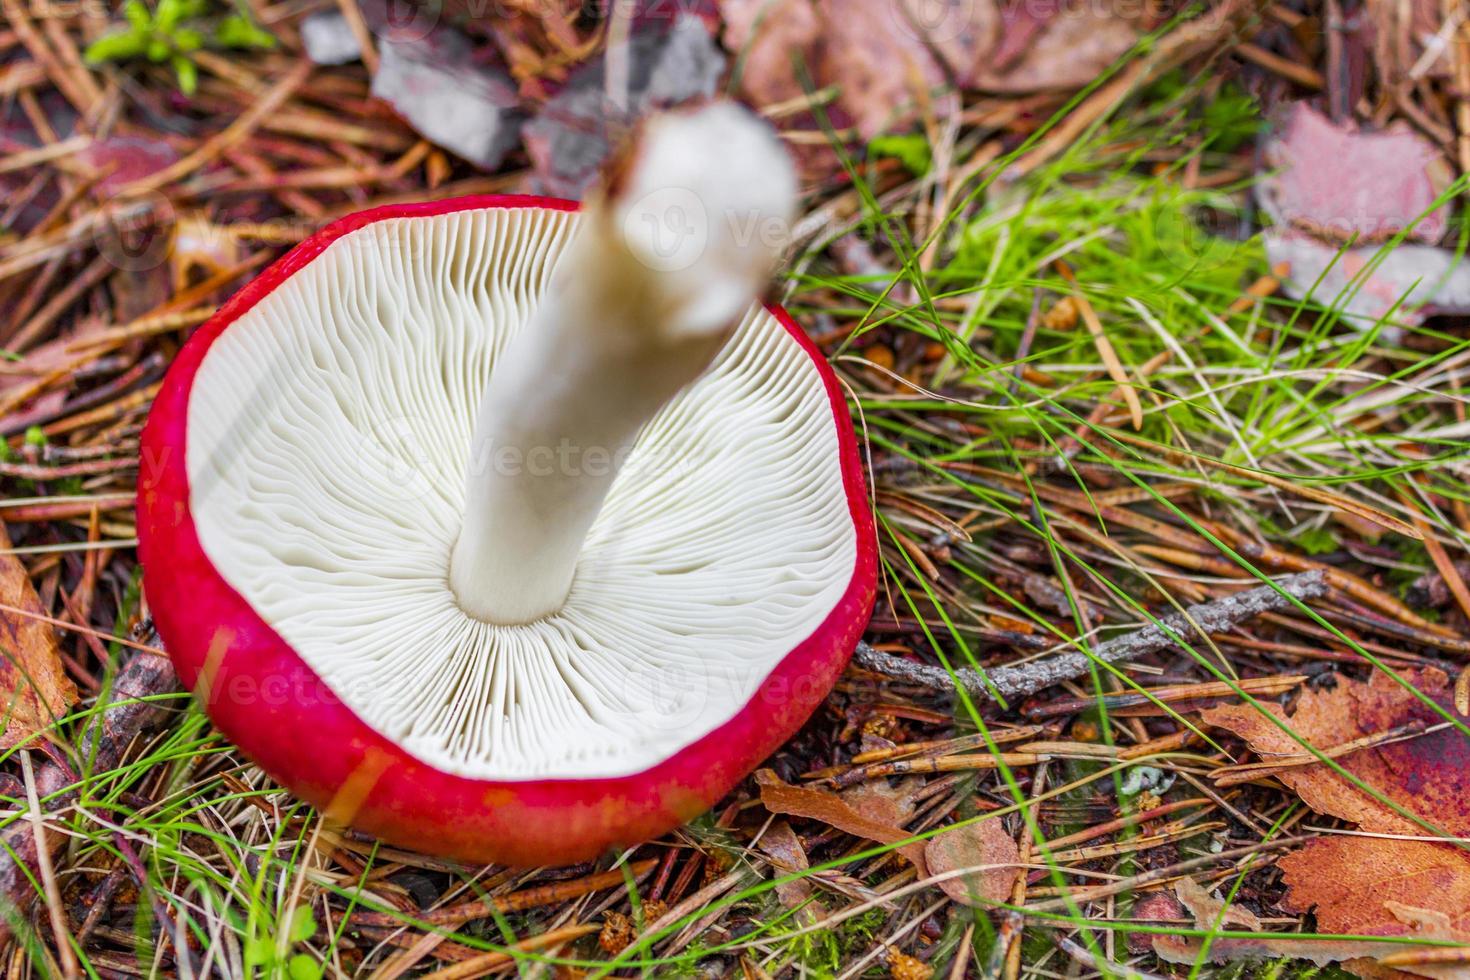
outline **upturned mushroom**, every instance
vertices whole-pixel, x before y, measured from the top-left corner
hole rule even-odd
[[[307,240],[241,291],[187,342],[169,373],[145,428],[138,518],[147,598],[168,651],[220,730],[275,779],[332,816],[397,844],[460,858],[526,865],[577,861],[663,833],[711,806],[806,721],[842,671],[873,606],[876,549],[853,430],[841,391],[821,355],[784,310],[755,303],[781,250],[797,192],[789,160],[768,128],[739,107],[717,103],[651,119],[587,206],[537,197],[480,197],[383,208],[344,219]]]

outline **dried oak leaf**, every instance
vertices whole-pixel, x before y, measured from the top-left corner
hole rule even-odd
[[[940,888],[955,901],[968,906],[987,907],[1010,900],[1016,882],[1022,872],[1018,847],[997,818],[963,824],[947,830],[929,839],[925,849],[925,857],[931,873],[937,875],[968,868],[978,869],[974,872],[944,879],[938,883]]]
[[[913,835],[896,825],[862,812],[857,806],[840,796],[826,791],[788,785],[771,770],[759,770],[755,778],[760,790],[762,804],[773,814],[805,818],[825,823],[846,833],[883,844],[897,844],[896,850],[914,866],[920,877],[927,877],[928,873],[925,857],[925,846],[922,842],[898,843],[907,840]]]
[[[0,735],[0,750],[9,750],[50,725],[78,700],[78,692],[62,667],[55,631],[50,624],[36,617],[46,614],[22,562],[10,552],[10,539],[0,524],[0,570],[0,603],[35,615],[0,611],[0,711],[5,723]]]
[[[1315,811],[1355,822],[1362,831],[1398,837],[1348,836],[1315,839],[1278,861],[1288,888],[1286,907],[1299,912],[1314,910],[1321,931],[1374,935],[1415,936],[1470,943],[1470,854],[1453,845],[1404,838],[1425,836],[1426,829],[1361,790],[1325,765],[1317,763],[1280,769],[1273,774]],[[1335,759],[1342,768],[1406,811],[1448,834],[1470,837],[1470,740],[1453,727],[1439,727],[1442,717],[1388,675],[1376,672],[1367,683],[1336,676],[1332,690],[1306,690],[1290,716],[1275,705],[1264,706],[1314,747],[1325,750],[1399,729],[1411,737],[1354,750]],[[1300,745],[1252,706],[1232,705],[1208,709],[1202,716],[1206,723],[1238,734],[1262,759],[1301,757]],[[1451,712],[1453,692],[1443,671],[1401,671],[1404,681]],[[1470,964],[1451,967],[1413,966],[1412,973],[1428,976],[1470,976]],[[1386,956],[1393,949],[1382,948],[1352,955]]]

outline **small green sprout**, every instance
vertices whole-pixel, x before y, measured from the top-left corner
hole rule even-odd
[[[86,49],[85,58],[89,64],[145,59],[155,63],[169,63],[175,73],[181,92],[191,96],[198,86],[198,68],[191,55],[205,47],[225,49],[272,48],[277,40],[243,14],[235,11],[217,20],[209,16],[210,0],[159,0],[152,11],[140,0],[128,0],[124,7],[126,27],[97,39]]]
[[[265,934],[255,934],[245,943],[246,966],[265,974],[286,977],[290,980],[320,980],[323,968],[314,957],[304,952],[291,952],[291,947],[306,941],[317,931],[318,925],[309,907],[298,904],[281,924],[286,931],[286,949],[282,954],[276,936]]]
[[[922,177],[932,166],[932,151],[927,137],[922,134],[891,134],[878,136],[869,141],[867,151],[870,159],[881,157],[892,157],[898,159],[911,174]]]

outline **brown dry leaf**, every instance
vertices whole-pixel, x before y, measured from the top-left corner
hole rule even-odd
[[[50,624],[31,616],[0,610],[0,695],[3,699],[4,730],[0,732],[0,750],[8,750],[50,725],[78,700],[78,692],[62,667],[55,631]],[[0,603],[38,615],[46,614],[24,566],[17,557],[9,553],[11,543],[4,527],[0,525],[0,598]]]
[[[1347,771],[1409,811],[1454,835],[1470,836],[1470,740],[1451,727],[1434,732],[1357,751],[1335,760]],[[1366,684],[1334,674],[1333,690],[1305,690],[1289,719],[1277,705],[1264,705],[1272,713],[1288,721],[1290,728],[1319,751],[1407,726],[1433,726],[1444,719],[1386,674],[1376,672]],[[1365,831],[1423,836],[1424,829],[1367,795],[1324,765],[1314,764],[1281,771],[1276,777],[1297,793],[1312,809],[1358,823]],[[1299,743],[1250,705],[1227,705],[1203,711],[1205,723],[1231,731],[1246,741],[1261,758],[1298,757],[1303,751]],[[1405,681],[1451,712],[1453,695],[1446,674],[1434,669],[1399,672]]]
[[[1127,53],[1138,41],[1139,33],[1133,24],[1118,15],[1110,6],[1090,3],[1058,4],[1058,8],[1045,18],[1035,18],[1024,27],[1035,33],[1017,57],[1006,50],[1005,45],[1022,32],[1007,29],[1001,32],[1001,47],[976,59],[969,72],[962,77],[966,87],[997,93],[1020,94],[1051,90],[1070,91],[1086,86]]]
[[[996,818],[956,826],[930,838],[925,849],[925,857],[932,874],[938,875],[966,868],[981,869],[972,873],[949,878],[939,882],[939,887],[954,900],[967,906],[984,907],[1009,901],[1016,882],[1022,872],[1018,847]]]
[[[799,838],[785,820],[778,820],[773,823],[760,838],[757,846],[773,859],[776,872],[782,876],[807,870],[810,866],[807,856]],[[774,886],[778,897],[785,908],[797,908],[802,906],[812,897],[812,885],[803,878]]]
[[[1291,907],[1302,912],[1315,905],[1317,921],[1322,931],[1370,935],[1408,935],[1415,931],[1395,916],[1383,914],[1389,903],[1445,915],[1455,938],[1470,942],[1470,855],[1455,846],[1390,838],[1331,836],[1311,841],[1278,861],[1289,890],[1288,900]]]
[[[1278,861],[1289,890],[1285,905],[1296,912],[1315,911],[1320,931],[1470,942],[1470,854],[1453,845],[1401,838],[1424,836],[1428,831],[1361,790],[1319,762],[1280,770],[1273,774],[1315,811],[1349,820],[1370,834],[1401,835],[1397,837],[1358,836],[1324,837],[1312,841]],[[1264,706],[1320,751],[1391,731],[1430,731],[1352,751],[1337,758],[1338,764],[1389,800],[1447,834],[1470,837],[1470,740],[1386,674],[1376,672],[1367,683],[1336,676],[1332,690],[1306,690],[1290,717],[1275,705]],[[1232,704],[1204,711],[1205,722],[1240,735],[1263,760],[1300,756],[1300,745],[1253,707]],[[1442,707],[1452,708],[1453,692],[1443,671],[1401,671],[1404,680]],[[1470,978],[1470,964],[1404,967],[1413,975]],[[1340,958],[1368,956],[1378,958],[1402,951],[1402,946],[1350,951],[1345,944],[1318,955]],[[1275,939],[1271,948],[1286,956]]]
[[[829,792],[786,784],[769,768],[757,771],[756,778],[763,805],[774,814],[799,817],[820,821],[849,834],[883,844],[896,844],[913,836],[898,826],[875,819],[861,812],[844,798]],[[898,846],[894,849],[913,864],[920,877],[927,877],[923,842],[912,842]]]
[[[1295,958],[1308,960],[1320,966],[1337,961],[1364,976],[1387,978],[1425,976],[1449,980],[1464,980],[1470,973],[1463,964],[1413,967],[1411,974],[1384,968],[1374,959],[1404,952],[1404,946],[1362,941],[1307,940],[1285,935],[1278,938],[1214,938],[1204,959],[1218,964],[1261,959]],[[1174,885],[1179,900],[1193,917],[1195,928],[1205,930],[1263,931],[1262,923],[1254,913],[1238,905],[1227,905],[1193,880],[1185,878]],[[1418,934],[1427,940],[1462,941],[1466,936],[1447,924],[1443,916],[1388,901],[1388,912],[1407,934]],[[1167,962],[1193,964],[1200,959],[1204,943],[1200,938],[1160,934],[1150,937],[1154,953]],[[1174,921],[1173,903],[1158,903],[1161,916],[1141,915],[1144,920]],[[1319,919],[1320,931],[1332,931]]]
[[[955,107],[950,85],[1014,93],[1081,88],[1129,50],[1139,37],[1134,25],[1116,13],[1089,4],[1060,2],[1018,14],[994,0],[722,0],[725,46],[740,59],[739,81],[744,95],[758,107],[799,102],[806,93],[798,65],[802,65],[816,88],[836,87],[836,101],[828,110],[836,127],[855,126],[862,139],[911,126],[928,102],[940,117]],[[784,121],[798,128],[816,128],[813,116],[797,116]]]
[[[924,788],[924,781],[918,777],[909,777],[892,786],[884,779],[867,781],[842,791],[841,798],[869,820],[898,827],[904,826],[913,816],[917,807],[916,795]]]

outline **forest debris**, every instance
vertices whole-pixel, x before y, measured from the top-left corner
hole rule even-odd
[[[1050,90],[1067,92],[1088,86],[1127,53],[1139,41],[1138,27],[1111,6],[1055,0],[1051,3],[999,4],[1003,27],[993,49],[978,53],[960,79],[965,87],[996,93],[1023,94]]]
[[[147,177],[175,163],[179,157],[177,150],[167,142],[142,136],[115,136],[94,141],[76,154],[75,161],[99,174],[96,190],[104,198],[112,196],[120,187]]]
[[[1337,124],[1306,103],[1294,103],[1281,115],[1263,149],[1265,172],[1257,185],[1258,198],[1277,224],[1301,230],[1330,242],[1364,245],[1384,242],[1405,230],[1409,239],[1432,245],[1443,238],[1454,214],[1451,203],[1434,208],[1436,200],[1455,179],[1448,162],[1436,146],[1401,122],[1376,133],[1348,124]]]
[[[540,187],[543,192],[578,199],[594,182],[605,159],[619,141],[620,131],[648,112],[713,95],[726,62],[700,16],[687,15],[665,24],[634,30],[624,51],[627,92],[607,92],[608,56],[602,53],[572,73],[565,87],[547,102],[539,114],[525,127],[524,138]]]
[[[1022,873],[1019,850],[1015,841],[1007,832],[999,819],[989,818],[949,828],[929,839],[925,847],[925,857],[932,875],[941,875],[968,868],[977,869],[972,873],[946,878],[938,882],[939,887],[954,900],[964,905],[984,908],[1009,901],[1016,882]]]
[[[1285,111],[1263,148],[1263,171],[1256,196],[1276,225],[1263,236],[1271,265],[1287,265],[1286,292],[1296,299],[1312,296],[1319,304],[1341,307],[1344,318],[1364,329],[1390,316],[1403,325],[1415,325],[1432,312],[1470,312],[1470,266],[1449,250],[1433,247],[1444,238],[1453,218],[1452,202],[1434,206],[1454,178],[1453,170],[1437,146],[1401,122],[1376,132],[1336,123],[1303,102]],[[1408,241],[1382,256],[1378,247],[1402,232]]]
[[[896,947],[889,945],[885,951],[891,980],[930,980],[934,973],[933,967],[915,957],[904,953]]]
[[[503,71],[475,62],[468,37],[449,27],[443,25],[420,37],[391,33],[381,39],[379,68],[372,81],[371,94],[389,103],[415,130],[438,145],[487,170],[494,170],[518,143],[523,118],[514,84]]]
[[[1470,262],[1457,258],[1453,251],[1432,246],[1403,244],[1385,253],[1378,247],[1344,248],[1325,244],[1302,232],[1271,230],[1262,235],[1270,264],[1288,266],[1285,291],[1296,300],[1310,297],[1319,304],[1340,309],[1343,319],[1363,329],[1385,320],[1412,327],[1434,313],[1470,313]]]
[[[1333,690],[1305,689],[1290,716],[1278,705],[1263,703],[1260,707],[1286,722],[1302,740],[1324,752],[1342,744],[1417,724],[1426,728],[1419,737],[1378,744],[1341,757],[1337,762],[1346,770],[1410,812],[1452,834],[1470,837],[1470,740],[1386,673],[1375,672],[1367,683],[1332,674]],[[1424,828],[1358,789],[1331,769],[1319,764],[1282,771],[1276,777],[1299,795],[1313,810],[1357,823],[1365,831],[1423,836]],[[1296,758],[1303,750],[1300,744],[1252,705],[1226,705],[1203,712],[1204,722],[1241,736],[1262,759]],[[1441,707],[1453,710],[1448,676],[1437,669],[1400,671],[1402,679]]]
[[[177,678],[169,658],[142,650],[134,653],[116,673],[107,706],[83,736],[79,757],[89,760],[92,771],[99,772],[117,768],[134,738],[160,718],[167,706],[148,699],[177,689]],[[25,920],[25,912],[38,896],[35,888],[40,860],[36,840],[28,823],[16,822],[0,832],[0,906],[19,911],[19,916],[7,915],[0,924],[0,946],[13,937],[11,923]],[[77,799],[77,789],[68,789],[72,778],[64,767],[48,759],[36,767],[35,778],[38,795],[51,797],[46,804],[52,813],[68,808]],[[55,834],[46,836],[46,847],[54,850],[68,838]]]
[[[953,689],[956,681],[972,696],[1014,699],[1087,674],[1094,660],[1107,663],[1122,662],[1198,639],[1196,623],[1206,636],[1225,632],[1260,614],[1291,608],[1294,600],[1305,602],[1328,594],[1324,573],[1315,571],[1284,576],[1273,583],[1210,602],[1188,607],[1185,612],[1159,617],[1158,623],[1096,645],[1091,656],[1078,650],[1016,666],[997,667],[982,674],[969,667],[958,667],[952,676],[944,668],[914,663],[877,651],[865,643],[859,643],[852,662],[867,669],[933,689]]]
[[[1418,726],[1424,732],[1416,737],[1381,742],[1340,756],[1337,763],[1414,819],[1368,795],[1324,765],[1293,766],[1273,773],[1313,810],[1356,823],[1364,835],[1326,837],[1313,840],[1278,861],[1288,888],[1287,907],[1304,912],[1314,909],[1322,931],[1378,935],[1426,935],[1424,923],[1441,919],[1450,933],[1439,937],[1470,942],[1470,855],[1456,846],[1419,839],[1436,832],[1462,838],[1470,835],[1470,739],[1388,675],[1377,671],[1367,683],[1334,675],[1335,689],[1305,691],[1290,716],[1273,703],[1261,707],[1286,722],[1305,741],[1323,751],[1377,734]],[[1206,723],[1237,733],[1263,759],[1295,758],[1301,751],[1299,744],[1253,706],[1234,705],[1211,709],[1202,715]],[[1432,669],[1402,671],[1402,679],[1437,704],[1452,711],[1453,693],[1446,674]]]
[[[300,26],[301,41],[308,57],[314,64],[332,66],[346,64],[360,59],[362,54],[361,46],[355,33],[344,15],[338,11],[323,11],[306,16]]]
[[[9,750],[47,728],[78,700],[78,690],[63,669],[55,629],[43,620],[23,613],[0,612],[0,695],[3,699],[4,730],[0,732],[0,750]],[[21,559],[10,553],[11,541],[0,523],[0,600],[5,606],[41,616],[46,613]]]
[[[909,128],[930,103],[954,98],[943,91],[956,83],[959,87],[1012,94],[1072,90],[1088,84],[1130,49],[1139,36],[1134,25],[1116,12],[1088,4],[1062,2],[1020,7],[991,0],[723,0],[726,46],[740,61],[739,83],[745,96],[758,106],[786,106],[802,102],[808,90],[803,74],[815,89],[836,92],[831,121],[838,130],[852,125],[862,139]]]
[[[810,866],[808,858],[800,839],[785,820],[775,820],[760,837],[757,846],[772,859],[775,873],[782,877],[808,870]],[[775,886],[776,893],[783,906],[789,909],[801,908],[810,900],[814,887],[804,876]],[[812,916],[802,916],[809,921]]]
[[[913,865],[921,877],[928,876],[924,842],[898,843],[914,836],[897,826],[862,812],[849,801],[833,793],[806,787],[791,786],[780,779],[771,769],[758,770],[755,778],[760,790],[761,802],[770,813],[814,820],[831,825],[846,833],[882,844],[900,845],[894,848]]]
[[[1248,938],[1213,937],[1206,952],[1203,938],[1156,934],[1150,938],[1153,951],[1166,962],[1196,964],[1202,959],[1219,964],[1262,959],[1301,958],[1321,966],[1342,961],[1346,967],[1372,964],[1375,959],[1388,959],[1404,951],[1401,945],[1359,940],[1307,940],[1292,936]],[[1140,917],[1146,921],[1174,921],[1178,913],[1187,909],[1197,930],[1264,931],[1259,917],[1242,906],[1222,901],[1193,879],[1181,878],[1174,886],[1180,905],[1157,900],[1140,907]],[[1389,903],[1400,924],[1428,940],[1460,941],[1463,937],[1440,918],[1409,906]],[[1446,969],[1413,967],[1411,975],[1463,979],[1467,974],[1464,966]],[[1324,925],[1321,930],[1350,932],[1354,930],[1331,930]]]

